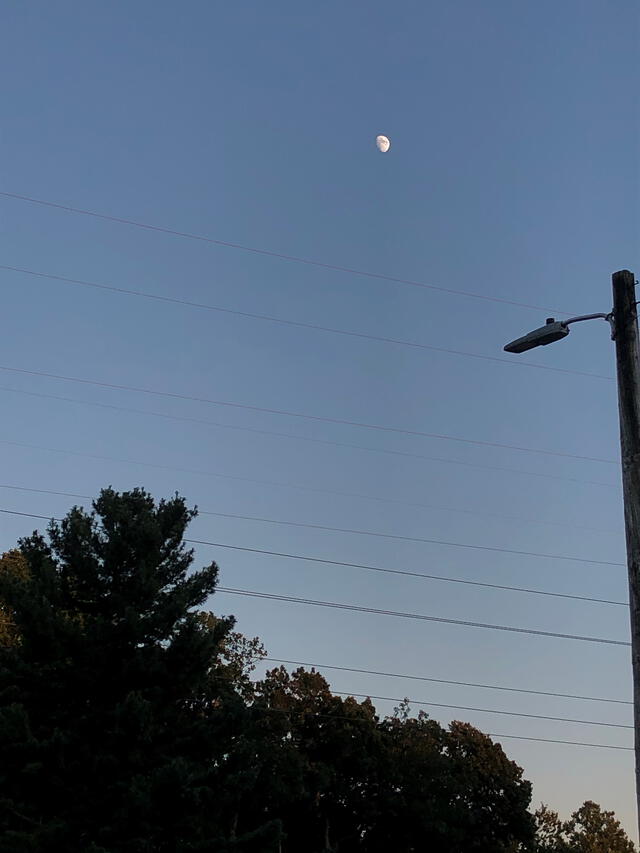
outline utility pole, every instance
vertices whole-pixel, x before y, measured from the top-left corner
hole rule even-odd
[[[640,821],[640,354],[635,284],[635,277],[630,271],[624,270],[612,274],[613,296],[613,333],[616,349],[617,374],[623,490],[629,592],[634,714],[636,793],[639,825]]]
[[[611,326],[616,353],[622,472],[629,594],[633,687],[637,819],[640,828],[640,346],[634,273],[624,269],[612,275],[613,309],[610,313],[587,314],[559,321],[549,317],[545,325],[507,344],[504,351],[517,354],[561,340],[569,334],[569,326],[577,322],[595,319],[606,319]]]

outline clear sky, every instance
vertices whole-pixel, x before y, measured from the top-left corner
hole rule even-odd
[[[448,436],[407,435],[0,371],[1,507],[49,516],[63,514],[74,500],[29,488],[95,495],[101,487],[143,485],[159,497],[178,491],[202,510],[602,561],[605,565],[201,515],[190,530],[194,537],[225,544],[622,601],[626,598],[613,349],[604,322],[576,326],[568,340],[520,359],[570,372],[536,369],[502,353],[503,344],[554,316],[609,310],[611,272],[640,268],[638,245],[637,3],[633,0],[459,0],[212,2],[36,0],[3,4],[2,57],[1,190],[288,255],[505,300],[487,301],[310,265],[118,224],[0,195],[1,264],[227,308],[494,357],[497,361],[340,335],[83,287],[2,269],[2,366]],[[260,636],[274,658],[625,700],[631,696],[628,648],[219,594],[210,607],[237,616],[240,631]],[[393,610],[626,641],[627,608],[497,590],[202,546],[197,561],[219,561],[223,586]],[[632,746],[631,730],[424,706],[437,720],[465,719],[494,734],[534,783],[534,804],[544,801],[566,815],[589,797],[616,811],[634,837],[633,752],[511,739],[505,735]],[[327,670],[333,689],[418,701],[630,725],[631,707]],[[8,548],[40,522],[3,514],[0,547]],[[454,438],[610,460],[593,461],[459,441]],[[392,149],[383,156],[373,145],[378,132],[390,136]],[[382,714],[398,702],[376,700]]]

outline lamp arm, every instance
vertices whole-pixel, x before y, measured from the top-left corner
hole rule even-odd
[[[612,315],[611,313],[594,313],[592,314],[582,315],[570,318],[566,320],[561,321],[562,325],[567,326],[570,324],[577,322],[590,320],[595,319],[604,319],[609,321]]]
[[[561,321],[562,325],[566,327],[573,323],[578,322],[596,319],[604,319],[609,323],[611,331],[611,339],[615,341],[615,326],[613,311],[608,313],[596,313],[584,315],[581,315]]]

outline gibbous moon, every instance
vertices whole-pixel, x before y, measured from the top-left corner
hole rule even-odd
[[[391,145],[390,141],[386,136],[382,135],[378,135],[376,138],[376,146],[380,152],[385,153],[389,150]]]

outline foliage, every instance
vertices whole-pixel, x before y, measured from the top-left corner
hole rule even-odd
[[[393,850],[402,853],[422,849],[443,853],[465,850],[498,853],[522,849],[533,841],[533,821],[527,810],[530,799],[530,785],[522,779],[522,772],[489,738],[467,724],[453,722],[448,731],[422,713],[416,720],[403,713],[380,722],[370,701],[333,696],[325,679],[317,672],[300,669],[291,674],[282,668],[270,671],[256,689],[257,702],[265,702],[265,710],[284,719],[278,723],[282,750],[293,751],[297,769],[297,787],[285,792],[286,798],[269,806],[266,813],[281,816],[286,833],[282,851],[363,851],[381,853]]]
[[[15,549],[0,556],[0,577],[5,577],[16,584],[26,580],[28,573],[28,567],[26,561],[19,550]],[[0,600],[0,646],[4,647],[16,645],[19,641],[19,634],[11,608],[4,602]]]
[[[587,800],[579,809],[574,812],[569,820],[564,822],[560,820],[557,814],[543,805],[535,814],[537,829],[536,836],[537,844],[536,849],[537,853],[634,853],[635,848],[612,811],[604,811],[598,804]]]
[[[236,631],[227,630],[219,645],[218,677],[227,679],[235,685],[236,689],[240,690],[247,699],[253,695],[253,683],[250,679],[251,673],[255,670],[257,663],[265,657],[267,653],[258,637],[248,638]],[[196,616],[209,631],[215,631],[221,620],[211,612],[202,611]]]
[[[536,830],[536,853],[569,853],[568,844],[564,832],[565,826],[559,817],[557,813],[549,809],[546,805],[542,804],[540,808],[535,812]]]

